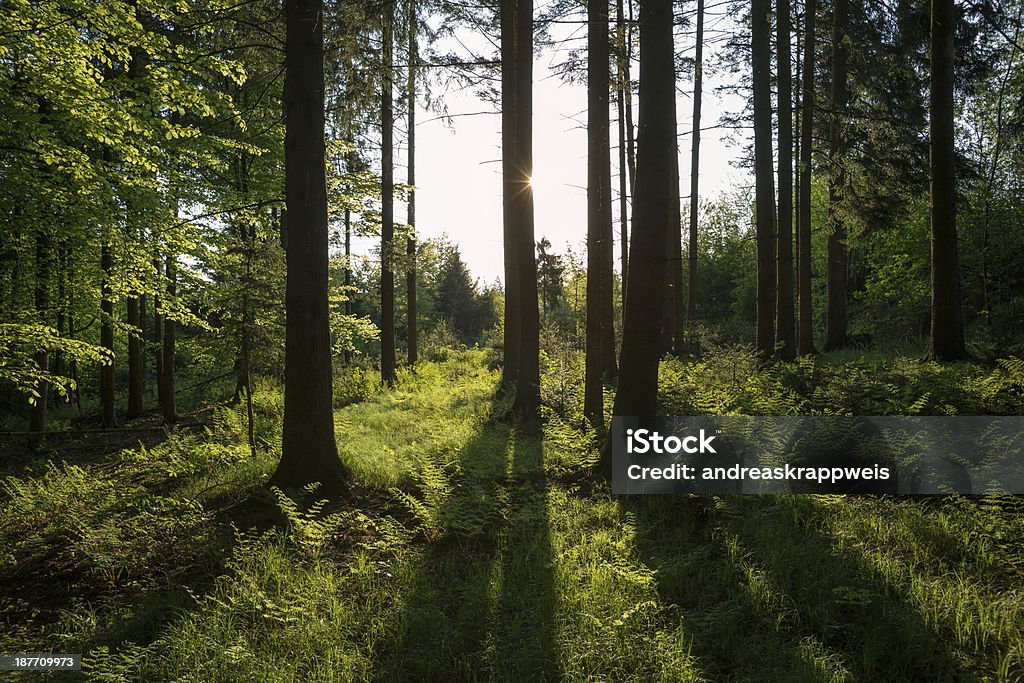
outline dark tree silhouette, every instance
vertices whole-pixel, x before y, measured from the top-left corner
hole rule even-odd
[[[588,221],[587,245],[588,253],[586,343],[584,413],[595,426],[603,421],[603,376],[615,373],[613,310],[613,254],[610,163],[609,98],[610,83],[609,68],[608,8],[606,2],[591,2],[588,6]]]
[[[798,227],[799,319],[799,354],[804,355],[814,353],[813,311],[812,307],[811,230],[812,155],[815,106],[815,36],[816,0],[805,0],[804,41],[800,130],[800,173]]]
[[[792,360],[796,353],[796,333],[794,316],[793,261],[793,148],[792,93],[791,35],[790,0],[777,0],[776,22],[777,28],[777,38],[778,138],[778,199],[777,282],[776,339],[781,359]]]
[[[692,321],[697,317],[698,222],[699,196],[700,127],[701,123],[703,72],[703,48],[704,0],[698,0],[696,12],[696,47],[694,69],[693,108],[693,116],[691,146],[691,165],[689,211],[688,256],[687,319]]]
[[[328,303],[328,222],[325,168],[323,38],[323,0],[287,0],[285,4],[286,32],[286,63],[284,97],[286,129],[285,144],[285,184],[288,219],[286,310],[285,389],[282,457],[270,483],[285,488],[297,488],[316,481],[322,485],[318,493],[334,496],[343,490],[348,476],[338,457],[333,422],[331,350]]]
[[[503,363],[502,386],[506,389],[513,389],[518,379],[520,360],[520,325],[518,251],[516,247],[519,204],[517,197],[526,190],[529,180],[523,178],[517,162],[517,124],[516,93],[517,84],[516,35],[516,2],[502,2],[500,12],[501,70],[501,128],[503,200],[503,247],[505,280],[504,284],[503,351]]]
[[[956,188],[953,82],[955,15],[954,0],[931,0],[931,47],[930,104],[931,240],[931,355],[938,360],[948,361],[961,359],[966,355],[961,311],[956,220]]]
[[[847,341],[847,306],[848,266],[847,235],[840,207],[845,189],[844,135],[843,130],[847,98],[847,75],[848,49],[846,45],[847,31],[848,0],[834,0],[832,34],[832,73],[829,136],[828,219],[827,298],[826,334],[823,349],[827,351],[845,346]]]
[[[752,5],[752,70],[754,137],[755,197],[755,217],[757,248],[757,316],[756,347],[759,355],[766,359],[772,355],[774,346],[774,329],[776,274],[775,263],[775,218],[772,137],[770,52],[770,0],[753,0]]]
[[[388,0],[384,5],[382,48],[383,58],[381,104],[382,205],[381,210],[381,369],[382,381],[389,386],[394,383],[396,370],[395,349],[395,316],[393,255],[394,225],[393,107],[393,34],[394,0]]]
[[[417,91],[416,78],[418,56],[417,39],[418,26],[416,0],[410,0],[409,4],[408,51],[407,82],[408,118],[407,180],[408,186],[407,221],[409,233],[406,244],[407,267],[406,274],[407,306],[407,360],[409,365],[414,365],[417,361],[417,311],[416,266],[415,203],[415,134],[416,120],[415,116]]]

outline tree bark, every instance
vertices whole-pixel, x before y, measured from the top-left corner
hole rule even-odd
[[[628,224],[628,185],[625,94],[626,90],[631,87],[629,72],[629,56],[626,50],[626,30],[623,7],[623,0],[617,0],[616,5],[617,47],[619,51],[617,58],[617,85],[616,98],[618,129],[618,168],[619,196],[621,295],[623,307],[625,303],[625,289],[628,273]]]
[[[675,100],[675,79],[672,18],[672,2],[668,0],[651,0],[641,4],[640,103],[636,192],[633,205],[633,232],[623,334],[619,381],[614,404],[614,414],[621,416],[654,416],[657,404],[659,345],[666,265],[664,248],[673,194],[678,194],[678,189],[671,186],[671,168],[675,139],[672,112]],[[603,452],[603,468],[606,474],[610,472],[610,451]]]
[[[100,367],[100,394],[102,421],[103,427],[112,427],[116,424],[114,349],[114,336],[113,323],[114,307],[112,282],[113,274],[113,257],[108,235],[105,234],[101,248],[101,326],[100,337],[101,347],[109,352],[109,363]]]
[[[501,67],[502,75],[501,98],[501,126],[503,201],[503,240],[505,291],[503,326],[503,363],[502,386],[506,389],[513,389],[518,379],[521,352],[520,345],[520,304],[517,238],[517,195],[525,190],[519,178],[517,158],[517,145],[516,86],[517,82],[516,41],[516,1],[501,2]]]
[[[127,419],[133,419],[139,417],[143,411],[143,383],[142,378],[143,368],[141,331],[142,327],[139,296],[134,293],[127,298],[127,324],[132,328],[128,334],[128,400]]]
[[[393,255],[394,225],[393,106],[393,42],[394,0],[388,0],[384,6],[383,29],[383,66],[381,100],[382,153],[381,264],[381,371],[383,384],[390,386],[394,384],[396,377],[395,342],[395,316]]]
[[[848,0],[835,0],[832,33],[832,70],[829,160],[828,214],[827,301],[826,334],[823,347],[825,351],[844,347],[847,342],[848,250],[846,231],[840,207],[845,191],[844,135],[843,130],[847,96],[847,61],[846,30],[848,7]]]
[[[804,355],[815,353],[812,303],[811,214],[813,128],[815,112],[815,70],[816,62],[815,49],[816,0],[805,0],[803,72],[803,93],[801,105],[800,182],[799,216],[798,220],[799,286],[799,354]]]
[[[791,33],[790,0],[777,0],[777,39],[778,129],[778,204],[777,279],[776,340],[782,360],[793,360],[796,354],[796,335],[794,311],[793,264],[793,151]]]
[[[298,488],[317,481],[321,486],[316,495],[336,496],[346,487],[347,473],[338,456],[333,425],[332,375],[328,299],[328,217],[327,213],[323,49],[323,0],[286,0],[286,63],[284,95],[286,129],[285,140],[285,171],[286,199],[289,215],[287,253],[285,383],[285,403],[281,461],[269,483],[285,488]]]
[[[520,346],[519,369],[514,410],[521,420],[530,425],[539,421],[540,392],[538,291],[535,246],[533,192],[531,182],[533,164],[532,145],[533,25],[533,5],[531,0],[519,0],[516,4],[516,71],[515,75],[516,157],[517,174],[514,180],[520,191],[514,196],[517,221],[517,260],[520,318]]]
[[[51,304],[50,287],[52,268],[52,237],[44,230],[40,230],[36,236],[35,282],[34,303],[38,319],[41,324],[48,324]],[[29,431],[41,433],[45,431],[47,407],[49,395],[49,383],[41,380],[35,389],[39,395],[30,412]],[[34,355],[34,360],[39,369],[44,372],[49,371],[49,352],[44,348],[38,350]]]
[[[954,42],[956,14],[953,0],[931,0],[931,46],[930,103],[931,239],[931,356],[940,361],[955,361],[966,356],[961,308],[956,220],[956,187],[953,76]]]
[[[768,359],[773,355],[776,275],[775,264],[775,221],[772,132],[770,54],[770,0],[752,0],[752,68],[754,135],[755,195],[755,218],[757,249],[757,319],[756,350],[761,359]]]
[[[697,314],[698,291],[697,286],[698,254],[699,171],[701,133],[700,132],[702,108],[703,54],[704,0],[697,0],[695,65],[693,97],[693,116],[691,146],[691,165],[689,211],[688,256],[687,320],[696,320]]]
[[[610,158],[609,99],[610,84],[609,65],[608,7],[606,2],[591,2],[588,6],[588,248],[586,353],[584,412],[589,421],[596,426],[603,423],[603,380],[606,374],[615,374],[613,310],[613,263]]]
[[[417,7],[415,0],[409,0],[408,73],[408,126],[407,179],[408,189],[407,220],[409,232],[406,244],[407,262],[406,280],[407,298],[407,360],[410,367],[417,363],[417,311],[415,209],[415,137],[417,92],[416,87],[416,73],[418,56],[417,37],[418,26],[416,17]]]
[[[162,374],[160,404],[164,424],[173,424],[177,422],[175,376],[176,354],[176,321],[164,315],[162,361],[161,366]],[[167,281],[167,301],[173,301],[176,296],[176,258],[168,255],[165,260],[165,274]]]

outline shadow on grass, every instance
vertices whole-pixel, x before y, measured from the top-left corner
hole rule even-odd
[[[638,521],[638,543],[645,562],[656,572],[661,599],[678,607],[684,631],[692,640],[692,655],[711,680],[780,681],[864,680],[868,681],[969,680],[973,678],[945,641],[928,626],[915,608],[849,554],[837,551],[822,529],[813,501],[782,497],[757,499],[736,497],[712,498],[643,497],[626,500]]]
[[[426,530],[427,546],[404,578],[407,584],[387,631],[389,639],[378,648],[379,679],[435,681],[472,680],[544,681],[560,679],[556,621],[557,599],[554,588],[554,560],[548,526],[548,505],[543,466],[543,450],[538,438],[519,435],[512,424],[487,424],[459,453],[451,479],[441,484],[450,487],[450,493],[437,510],[435,524]]]

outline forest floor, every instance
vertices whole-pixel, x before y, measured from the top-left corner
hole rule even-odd
[[[531,436],[496,418],[507,407],[495,398],[497,378],[480,351],[466,351],[403,373],[397,388],[341,409],[335,415],[339,449],[355,480],[350,500],[338,508],[309,507],[261,487],[278,459],[282,392],[267,382],[255,394],[259,456],[249,454],[243,409],[224,405],[209,413],[204,428],[177,428],[165,438],[126,449],[54,440],[49,454],[8,462],[0,491],[0,652],[83,652],[87,679],[101,681],[337,681],[388,680],[841,681],[1024,680],[1024,570],[1021,509],[1005,500],[831,496],[717,497],[616,497],[584,475],[594,458],[594,437],[556,413],[547,414],[543,436]],[[545,391],[558,391],[557,375]]]

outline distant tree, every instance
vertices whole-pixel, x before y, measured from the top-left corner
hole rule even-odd
[[[545,319],[560,307],[563,290],[563,280],[566,269],[560,256],[551,251],[552,244],[545,236],[537,244],[537,256],[538,288],[542,314]]]
[[[702,109],[703,61],[704,0],[697,0],[693,100],[693,106],[691,142],[691,163],[688,236],[688,276],[687,299],[687,319],[693,321],[697,316],[698,295],[697,282],[698,254],[699,167],[700,155],[700,132]]]
[[[778,101],[778,196],[777,283],[776,340],[781,358],[785,360],[792,360],[796,354],[796,332],[794,316],[793,261],[793,152],[791,30],[790,0],[777,0],[776,22],[777,28],[776,52]]]
[[[393,103],[393,45],[394,0],[386,0],[383,5],[382,32],[381,125],[382,184],[381,225],[381,367],[382,381],[388,385],[393,385],[396,375],[395,349],[394,254],[394,194],[393,135],[394,122]]]
[[[815,99],[816,39],[815,28],[817,7],[816,0],[806,0],[804,11],[804,34],[800,131],[800,165],[799,207],[797,233],[799,261],[798,267],[799,307],[799,355],[806,355],[814,352],[814,340],[812,294],[811,239],[812,156],[815,113]]]
[[[408,196],[407,205],[407,219],[409,234],[406,245],[407,263],[406,267],[407,311],[407,360],[409,365],[414,365],[417,361],[417,298],[415,212],[415,160],[416,141],[415,137],[417,92],[416,76],[418,68],[418,55],[417,38],[419,30],[416,0],[408,0],[408,27],[407,104],[408,108],[407,171]]]

